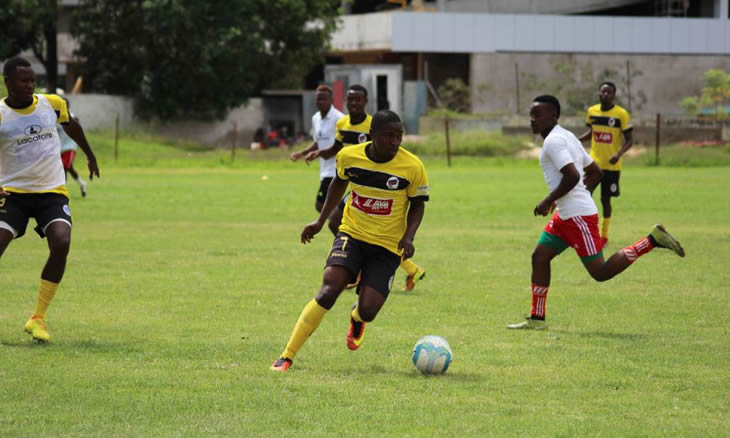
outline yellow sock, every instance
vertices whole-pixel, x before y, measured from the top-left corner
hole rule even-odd
[[[284,351],[281,356],[293,360],[298,351],[311,334],[318,328],[327,310],[318,304],[314,298],[305,306],[297,321]]]
[[[55,283],[45,280],[41,279],[41,282],[36,307],[32,317],[35,318],[44,318],[46,312],[48,307],[56,292],[59,284]]]
[[[607,239],[608,237],[608,231],[610,223],[611,218],[609,217],[604,217],[602,222],[601,231],[601,235],[602,237]]]
[[[407,273],[409,275],[413,275],[417,272],[418,266],[413,262],[409,259],[406,259],[401,261],[400,267],[404,269]]]
[[[352,319],[356,321],[357,322],[363,322],[358,311],[358,306],[355,306],[352,310],[351,315]]]

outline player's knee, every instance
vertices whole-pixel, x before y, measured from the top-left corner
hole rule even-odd
[[[607,273],[603,270],[591,270],[589,272],[592,278],[598,282],[603,282],[611,279],[614,275]]]
[[[539,249],[537,249],[533,251],[531,258],[533,267],[545,265],[550,263],[550,257],[546,254],[542,253]]]
[[[364,322],[370,322],[374,320],[378,313],[379,309],[373,309],[362,306],[361,306],[359,307],[358,308],[358,312],[361,318]]]
[[[57,255],[67,255],[70,249],[71,239],[70,234],[61,234],[49,238],[49,247],[52,254]]]
[[[328,310],[332,308],[343,289],[344,288],[329,284],[323,284],[323,285],[318,294],[316,300],[321,306]]]

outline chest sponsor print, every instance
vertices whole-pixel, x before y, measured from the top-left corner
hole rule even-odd
[[[393,199],[386,199],[364,196],[353,191],[351,195],[351,206],[369,215],[382,216],[389,216],[392,214],[393,204]]]
[[[594,134],[594,141],[597,143],[603,143],[610,144],[613,142],[613,138],[612,133],[606,132],[601,132],[595,131]]]

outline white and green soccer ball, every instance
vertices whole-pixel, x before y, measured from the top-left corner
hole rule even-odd
[[[453,352],[448,342],[443,337],[434,335],[428,335],[418,340],[413,349],[412,356],[412,360],[416,368],[423,374],[442,374],[446,372],[450,365],[453,359]]]

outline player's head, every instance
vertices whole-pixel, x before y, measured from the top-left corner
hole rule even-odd
[[[399,147],[402,141],[403,131],[402,123],[400,118],[395,112],[388,110],[380,110],[372,117],[370,133],[373,140],[373,146],[376,158],[385,161],[389,161],[398,153]]]
[[[32,100],[35,87],[35,74],[29,62],[25,59],[21,57],[13,57],[6,61],[3,68],[3,75],[9,98],[16,103],[24,103]]]
[[[560,115],[560,104],[557,98],[551,95],[542,95],[534,98],[530,110],[530,123],[533,133],[541,134],[544,138],[557,123]]]
[[[367,96],[367,89],[360,85],[356,84],[350,86],[347,91],[346,102],[347,109],[349,114],[357,116],[362,115],[365,111],[365,107],[368,101]]]
[[[613,102],[616,92],[616,87],[614,83],[606,81],[600,85],[599,90],[599,99],[601,104],[605,106],[610,106]]]
[[[315,98],[316,104],[320,112],[324,113],[329,110],[332,104],[333,98],[333,91],[329,86],[325,85],[319,85],[316,89],[315,94]]]

